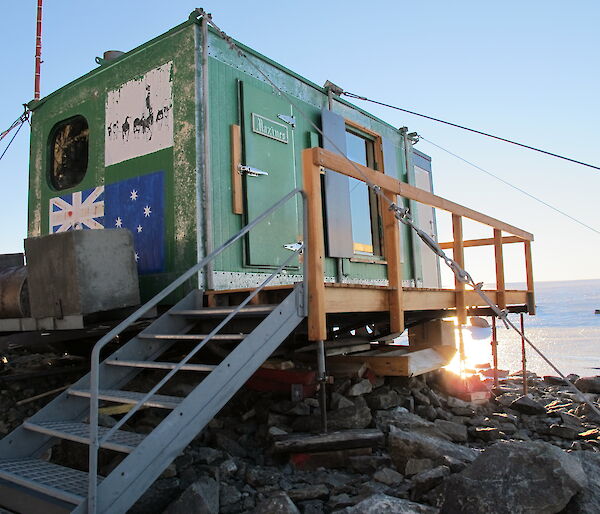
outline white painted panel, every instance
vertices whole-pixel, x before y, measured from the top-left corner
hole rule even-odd
[[[423,279],[423,287],[430,288],[436,288],[440,287],[439,267],[438,258],[434,252],[430,249],[421,241],[419,241],[421,256]],[[435,218],[434,209],[430,206],[426,205],[422,203],[418,203],[418,213],[419,227],[430,235],[433,239],[437,241]],[[415,185],[419,188],[431,192],[431,184],[429,172],[422,168],[415,165]]]
[[[172,61],[150,71],[138,79],[128,81],[118,88],[107,93],[105,108],[105,167],[136,157],[173,146],[172,84]]]

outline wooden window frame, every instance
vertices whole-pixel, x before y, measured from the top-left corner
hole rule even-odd
[[[371,203],[371,224],[373,243],[373,255],[368,255],[355,253],[353,258],[349,260],[353,262],[380,263],[384,260],[383,252],[384,248],[383,233],[383,218],[381,208],[381,204],[373,191],[369,191],[370,202],[376,202],[376,209],[373,209]],[[383,173],[383,147],[381,135],[352,120],[345,118],[346,131],[373,143],[372,156],[367,156],[372,158],[374,165],[373,169]]]

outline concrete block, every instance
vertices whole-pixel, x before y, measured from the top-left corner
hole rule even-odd
[[[409,346],[411,350],[417,350],[445,346],[456,348],[456,327],[452,321],[436,320],[432,320],[409,328]]]
[[[137,269],[134,257],[133,236],[127,229],[112,229],[110,230],[78,230],[25,239],[25,248],[27,260],[29,290],[32,317],[37,318],[51,317],[61,318],[68,315],[83,315],[138,305],[140,301]]]

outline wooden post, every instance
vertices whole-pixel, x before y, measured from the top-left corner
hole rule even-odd
[[[306,258],[309,272],[308,283],[308,340],[313,341],[323,341],[327,339],[325,300],[324,267],[324,237],[321,186],[320,166],[314,162],[312,149],[305,149],[302,154],[303,166],[303,180],[304,190],[307,196],[308,214],[308,242]]]
[[[534,315],[536,311],[535,301],[534,286],[533,271],[532,256],[531,241],[528,240],[524,242],[526,273],[528,297],[528,312],[530,315]]]
[[[526,350],[524,333],[524,317],[523,313],[520,313],[520,320],[521,338],[522,360],[522,375],[523,385],[522,389],[523,391],[523,395],[528,395],[528,390],[526,364]]]
[[[497,304],[500,309],[506,309],[506,301],[504,267],[503,252],[502,231],[498,229],[494,229],[494,244],[495,258],[496,280],[497,300]]]
[[[401,252],[400,228],[392,210],[384,208],[382,213],[383,225],[383,234],[385,258],[387,262],[387,271],[389,286],[389,301],[390,333],[400,333],[404,331],[403,295],[402,282],[402,275]],[[386,198],[391,201],[397,202],[397,197],[386,194]]]
[[[464,268],[464,254],[463,237],[462,216],[456,214],[452,214],[453,240],[453,260],[462,268]],[[455,285],[456,311],[459,325],[466,325],[465,283],[460,281],[455,276]]]

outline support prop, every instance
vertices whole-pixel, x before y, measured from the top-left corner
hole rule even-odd
[[[498,388],[499,383],[498,372],[498,355],[497,348],[498,344],[497,337],[496,316],[492,316],[492,342],[491,340],[493,363],[493,378],[494,388]]]
[[[522,361],[522,369],[523,391],[523,395],[527,395],[528,393],[527,373],[526,366],[526,351],[525,340],[524,321],[524,317],[523,313],[520,313],[520,319],[521,339]]]
[[[323,339],[317,342],[317,356],[319,389],[319,404],[321,416],[321,430],[323,434],[327,433],[327,420],[326,401],[327,395],[326,386],[327,382],[326,367],[324,343]]]

